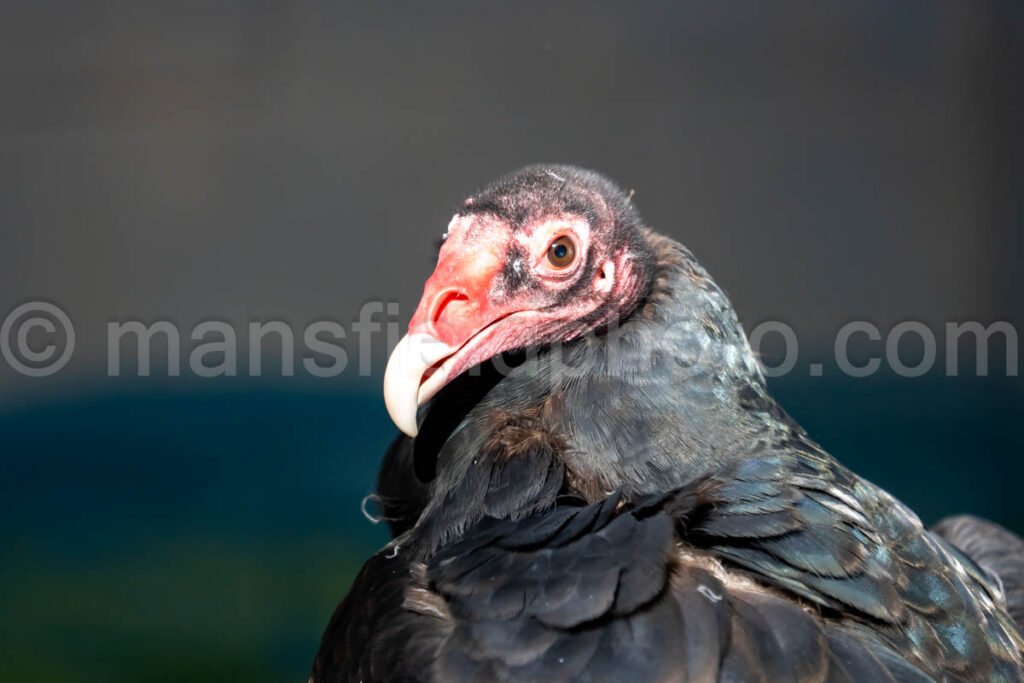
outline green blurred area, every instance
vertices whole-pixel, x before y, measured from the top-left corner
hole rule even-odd
[[[8,681],[303,681],[323,627],[359,566],[387,537],[360,514],[360,499],[372,489],[377,462],[393,432],[376,392],[219,385],[219,389],[100,391],[64,401],[12,408],[0,414],[0,536],[4,547],[0,576],[0,678]],[[1024,503],[1018,493],[1024,432],[1019,419],[1024,403],[1019,383],[997,378],[875,378],[867,380],[789,379],[774,382],[775,393],[816,438],[854,470],[884,486],[930,522],[952,512],[972,511],[1024,531]]]
[[[242,389],[236,391],[112,393],[20,409],[0,415],[0,486],[4,556],[0,572],[0,678],[10,681],[263,681],[304,680],[321,629],[366,555],[386,538],[360,514],[360,499],[371,490],[378,457],[392,433],[379,402],[367,395]]]

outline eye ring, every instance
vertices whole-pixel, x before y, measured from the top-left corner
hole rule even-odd
[[[562,270],[570,266],[575,261],[576,253],[576,246],[572,238],[567,235],[562,235],[551,242],[547,250],[546,257],[550,266],[558,270]]]

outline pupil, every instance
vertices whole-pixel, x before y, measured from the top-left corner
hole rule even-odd
[[[561,259],[565,257],[567,253],[567,246],[560,244],[555,246],[554,250],[554,254],[556,258]]]

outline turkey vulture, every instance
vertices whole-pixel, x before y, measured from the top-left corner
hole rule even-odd
[[[1005,530],[975,518],[955,518],[933,533],[897,499],[843,467],[808,436],[769,395],[758,363],[727,297],[684,247],[644,226],[629,196],[600,174],[567,166],[532,166],[501,178],[465,200],[451,222],[408,332],[390,358],[384,384],[387,408],[403,433],[385,455],[377,493],[395,538],[367,562],[324,632],[309,680],[318,683],[349,681],[639,681],[1018,681],[1024,673],[1020,624],[1024,602],[1024,543]]]

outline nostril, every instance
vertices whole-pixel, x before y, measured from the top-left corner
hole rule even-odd
[[[452,305],[458,305],[469,301],[468,295],[461,291],[452,289],[444,292],[435,299],[434,305],[430,317],[430,323],[436,329],[441,319]]]

